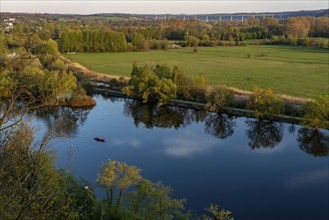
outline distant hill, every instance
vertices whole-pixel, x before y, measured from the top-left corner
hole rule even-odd
[[[133,17],[137,18],[150,19],[160,19],[171,18],[188,19],[195,18],[199,20],[228,20],[232,19],[235,20],[239,20],[252,17],[260,18],[265,17],[285,18],[303,16],[329,16],[329,9],[322,9],[320,10],[306,10],[298,11],[278,12],[274,12],[252,13],[227,13],[205,14],[136,14],[114,13],[100,13],[88,15],[95,17],[99,16],[100,17],[113,17],[111,16],[126,18]]]
[[[326,10],[325,10],[317,15],[317,17],[325,16],[329,16],[329,9],[328,9]]]

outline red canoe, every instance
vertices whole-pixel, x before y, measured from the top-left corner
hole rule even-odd
[[[98,142],[105,142],[105,139],[97,137],[93,139],[96,140]]]

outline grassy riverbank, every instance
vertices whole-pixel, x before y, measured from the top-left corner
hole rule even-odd
[[[71,59],[97,72],[121,76],[129,76],[130,74],[133,62],[155,64],[166,64],[170,66],[176,65],[182,68],[185,74],[192,76],[202,73],[207,75],[209,85],[223,84],[245,90],[251,90],[255,86],[267,88],[272,88],[276,93],[300,97],[311,98],[327,93],[329,88],[328,81],[328,50],[301,47],[281,46],[248,46],[244,47],[229,47],[207,48],[199,48],[197,53],[193,53],[191,48],[187,48],[163,51],[132,52],[126,53],[98,53],[67,55]]]

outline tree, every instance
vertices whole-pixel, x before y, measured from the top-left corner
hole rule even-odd
[[[322,95],[324,96],[320,96],[314,100],[314,101],[307,104],[306,103],[305,110],[306,108],[306,113],[303,117],[303,121],[302,122],[303,126],[305,126],[311,128],[316,129],[320,128],[329,129],[329,95]]]
[[[166,104],[169,99],[175,97],[176,91],[176,86],[171,79],[165,78],[164,73],[160,73],[160,67],[156,68],[157,74],[161,75],[162,78],[158,77],[151,69],[147,64],[142,67],[138,67],[137,64],[133,64],[133,70],[132,68],[131,78],[128,86],[124,87],[122,91],[129,96],[136,96],[141,99],[144,103],[151,102],[157,102],[161,105]]]
[[[202,216],[202,220],[234,220],[234,218],[229,215],[233,214],[229,211],[224,209],[221,209],[219,212],[219,206],[217,205],[209,204],[211,205],[207,208],[205,210],[211,214],[211,216],[207,216],[207,215]]]
[[[207,102],[205,106],[205,109],[209,111],[216,112],[220,111],[223,107],[233,105],[235,101],[235,98],[234,94],[225,87],[221,86],[222,87],[218,87],[211,91],[206,93],[206,98]]]
[[[137,33],[133,36],[132,43],[136,49],[138,51],[142,51],[148,49],[147,47],[146,49],[145,39],[143,35],[139,33]]]
[[[137,183],[141,180],[140,171],[141,170],[134,166],[128,166],[127,164],[116,161],[109,160],[103,167],[100,174],[98,174],[97,181],[106,191],[109,210],[110,209],[113,201],[114,194],[117,189],[118,193],[118,197],[116,207],[117,213],[120,206],[121,199],[124,192],[128,187]]]
[[[63,184],[64,179],[55,167],[53,161],[54,157],[50,153],[45,151],[48,139],[51,133],[46,133],[39,145],[33,147],[34,135],[30,127],[25,124],[21,124],[14,129],[10,131],[4,138],[0,148],[0,214],[0,219],[27,219],[38,218],[36,219],[62,218],[75,214],[70,208],[69,200],[65,199]]]
[[[23,75],[13,74],[9,74],[11,75],[0,76],[0,97],[8,97],[0,103],[0,132],[9,128],[13,127],[17,125],[22,121],[25,114],[26,113],[31,110],[40,107],[40,104],[38,104],[39,99],[34,95],[32,89],[35,84],[35,80],[31,77],[27,77]]]
[[[284,111],[284,107],[282,99],[277,95],[270,89],[266,89],[256,88],[253,91],[253,93],[249,99],[247,104],[247,108],[253,110],[254,110],[253,116],[261,119],[263,118],[270,119],[276,114],[282,114]]]
[[[185,39],[188,46],[192,47],[196,47],[198,46],[200,41],[197,37],[191,35],[187,35]]]
[[[285,26],[286,36],[290,38],[303,38],[308,37],[310,29],[310,24],[308,20],[304,17],[294,17],[292,18],[288,18]]]
[[[181,200],[173,199],[170,196],[171,192],[173,191],[171,187],[167,186],[165,186],[160,182],[156,182],[158,183],[153,183],[152,189],[148,199],[148,201],[146,205],[146,213],[142,214],[148,219],[173,219],[175,212],[184,208],[184,204],[185,200]]]

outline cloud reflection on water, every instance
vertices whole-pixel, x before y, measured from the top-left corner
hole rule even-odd
[[[314,185],[319,183],[326,182],[328,183],[329,179],[329,170],[327,169],[323,169],[325,170],[318,170],[310,172],[307,172],[296,175],[292,177],[288,180],[288,187],[291,188],[300,188],[307,187],[310,185]]]
[[[217,143],[212,140],[211,140],[206,137],[200,136],[193,132],[185,132],[182,136],[178,137],[179,136],[175,137],[165,138],[162,142],[164,146],[164,151],[166,155],[177,157],[192,158],[197,154],[204,154],[208,152],[213,148],[214,148],[216,144]]]
[[[137,139],[135,138],[132,138],[128,139],[114,139],[110,142],[114,145],[117,146],[130,146],[135,148],[139,148],[141,146],[141,142]]]

